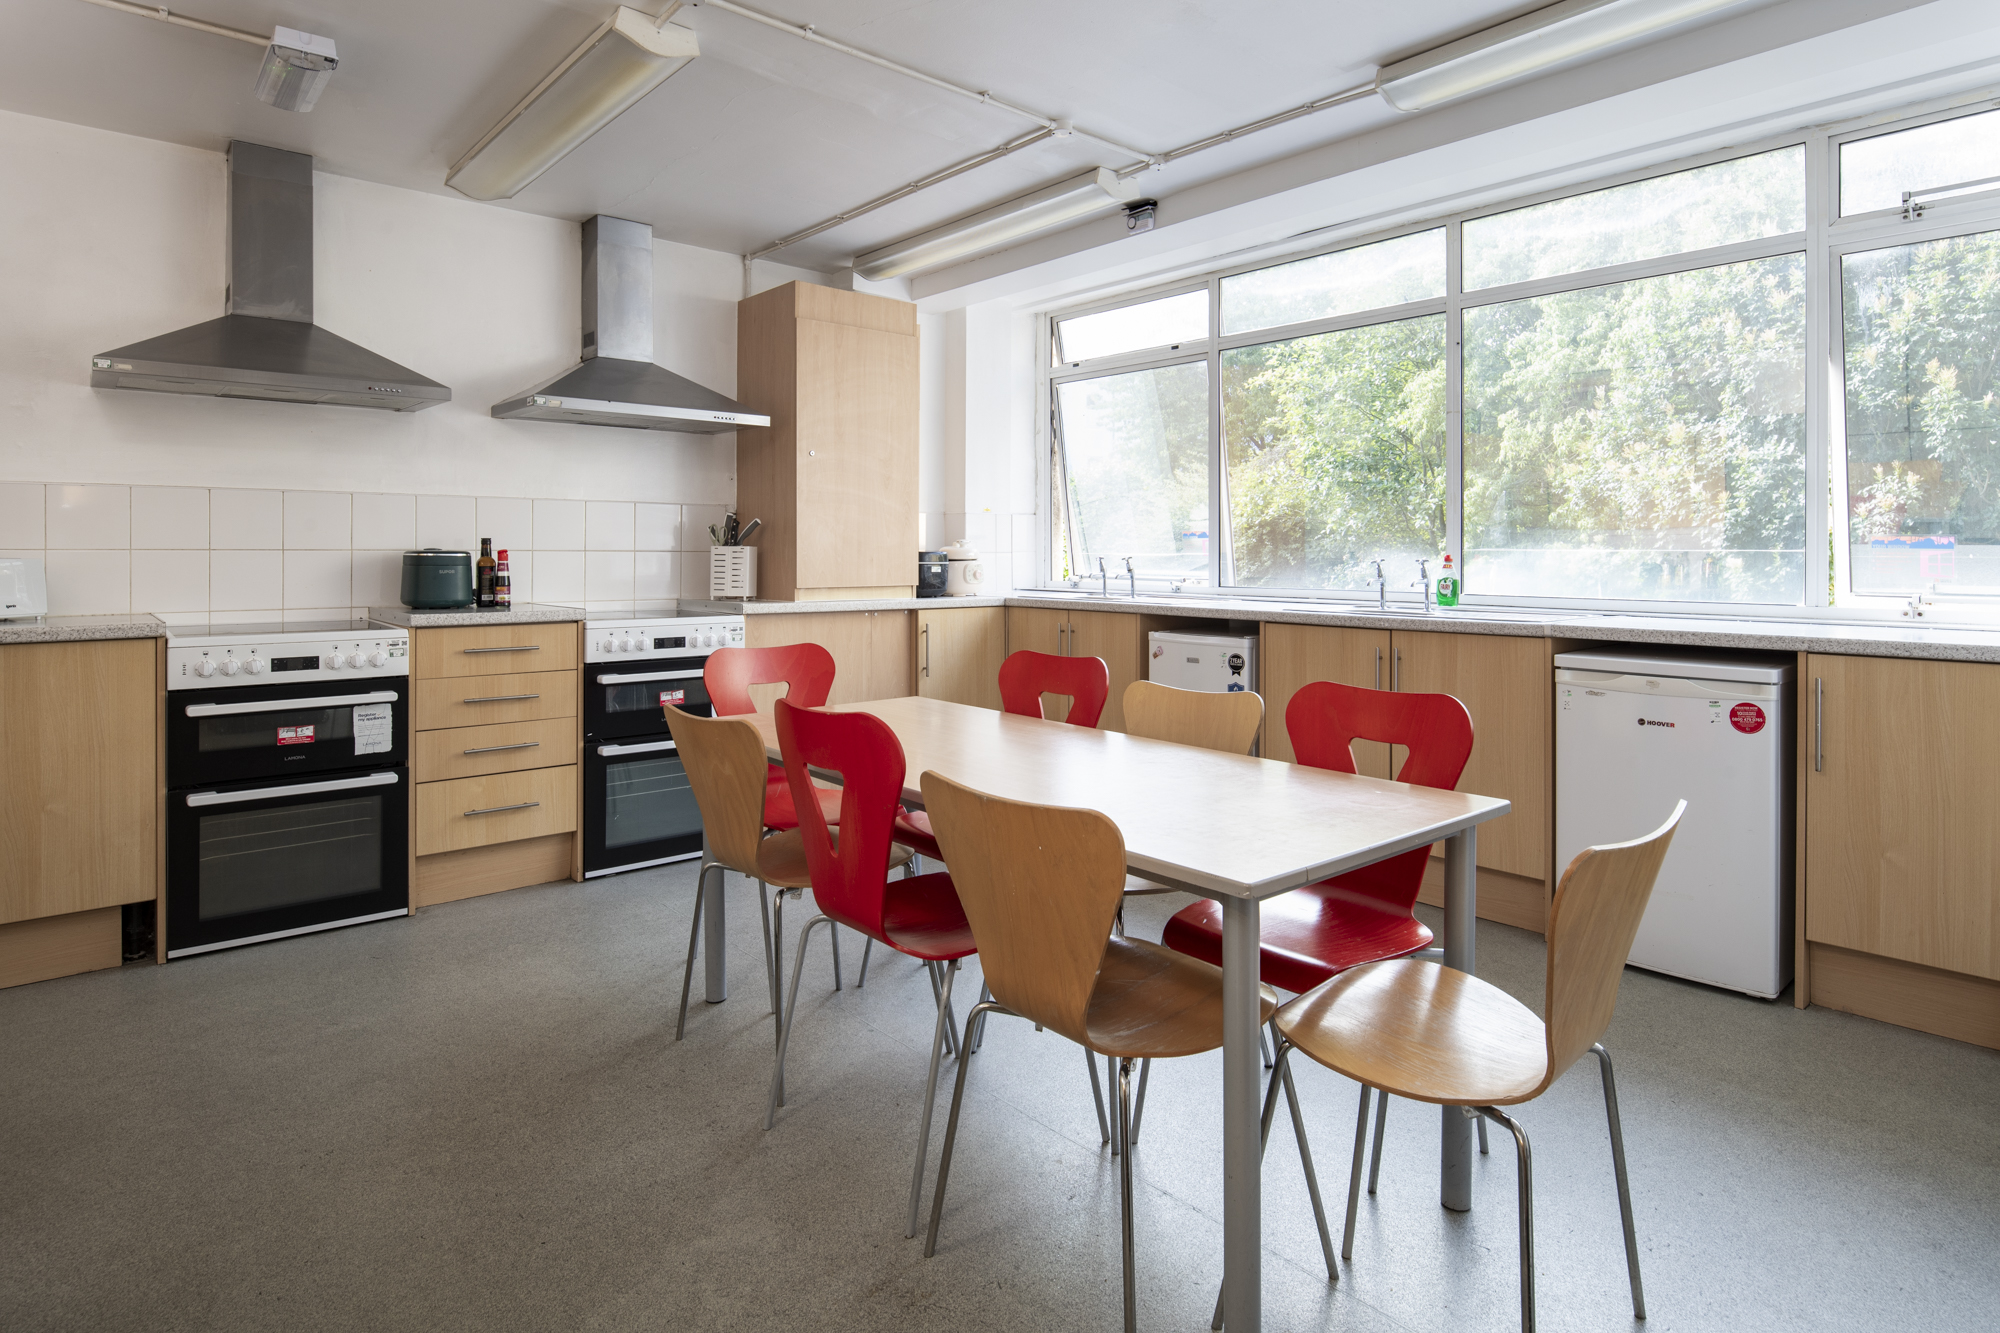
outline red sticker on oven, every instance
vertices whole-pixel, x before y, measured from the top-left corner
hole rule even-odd
[[[1730,720],[1735,729],[1744,734],[1754,734],[1762,730],[1766,724],[1766,715],[1760,707],[1752,703],[1743,702],[1735,705],[1730,714]]]
[[[315,725],[304,725],[300,726],[280,726],[277,730],[277,745],[312,743],[316,742]]]
[[[682,704],[685,700],[685,689],[659,691],[659,702],[662,706]]]

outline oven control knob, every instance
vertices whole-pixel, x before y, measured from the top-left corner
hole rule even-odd
[[[377,649],[368,655],[367,664],[372,667],[378,668],[385,667],[389,660],[387,653],[381,649]]]
[[[634,642],[628,637],[622,637],[618,640],[617,647],[618,651],[628,653],[634,650]]]
[[[358,669],[362,668],[366,663],[366,656],[357,650],[347,656],[346,661],[348,667]]]
[[[254,676],[262,674],[265,669],[265,663],[260,657],[251,656],[243,666],[247,674]]]
[[[323,663],[325,668],[331,670],[341,670],[346,665],[345,660],[339,653],[333,653],[326,656]]]
[[[216,664],[208,658],[203,658],[193,664],[193,671],[196,676],[206,679],[213,676],[216,671]]]
[[[240,669],[240,663],[232,657],[223,660],[220,666],[221,674],[227,677],[234,677]]]

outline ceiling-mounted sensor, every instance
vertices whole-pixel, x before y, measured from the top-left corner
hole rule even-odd
[[[338,63],[333,39],[280,26],[275,28],[266,51],[254,92],[258,99],[280,109],[304,113],[311,110]]]
[[[1157,200],[1149,199],[1143,199],[1126,204],[1124,211],[1129,232],[1143,232],[1153,230],[1156,218]]]

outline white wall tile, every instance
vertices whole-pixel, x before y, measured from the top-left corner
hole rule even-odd
[[[349,605],[352,591],[352,552],[343,549],[338,551],[318,550],[288,550],[284,556],[283,591],[282,605],[286,607],[321,607]]]
[[[1015,549],[1008,558],[1011,562],[1012,588],[1030,588],[1035,587],[1040,576],[1035,552],[1031,549]],[[992,591],[1002,591],[1005,589],[992,589]],[[989,577],[989,583],[993,580]]]
[[[585,597],[585,554],[579,551],[553,551],[538,549],[534,552],[533,597],[538,602],[577,606]]]
[[[50,615],[118,614],[130,612],[130,551],[120,550],[48,550],[46,558],[46,577]]]
[[[402,550],[357,550],[352,553],[352,581],[351,604],[360,607],[395,607],[401,605],[401,584]]]
[[[680,597],[686,599],[708,599],[710,595],[710,556],[705,550],[685,553],[680,573]]]
[[[210,553],[210,610],[234,612],[283,607],[284,553],[276,549],[235,551],[215,550]]]
[[[353,495],[353,545],[356,550],[406,550],[415,547],[415,496],[403,494],[357,493]]]
[[[1010,516],[1011,539],[1009,549],[1017,553],[1025,551],[1031,552],[1036,549],[1036,516],[1031,513],[1018,513]]]
[[[629,502],[605,501],[587,501],[586,550],[629,551],[634,549],[634,505]]]
[[[278,491],[217,488],[210,491],[210,546],[216,550],[275,550],[283,545],[283,516],[282,493]],[[258,605],[274,605],[275,601]]]
[[[310,491],[286,491],[284,495],[285,549],[348,550],[352,548],[352,495],[345,492]]]
[[[42,483],[0,482],[0,545],[10,549],[40,550],[45,544],[46,517],[45,513],[46,495]]]
[[[683,508],[682,549],[692,551],[705,552],[712,543],[708,530],[710,524],[720,528],[727,511],[726,506],[714,505],[687,505]],[[757,515],[745,515],[745,521],[752,517],[769,517]]]
[[[530,499],[514,498],[480,497],[477,503],[477,524],[479,537],[492,537],[497,554],[498,549],[531,549],[533,539],[533,503]]]
[[[416,545],[420,548],[426,547],[477,552],[476,503],[473,497],[421,495],[416,500]]]
[[[130,546],[130,487],[111,485],[51,485],[46,488],[46,544],[51,549],[90,550],[123,549]]]
[[[681,507],[677,505],[638,503],[635,508],[635,549],[642,551],[677,551],[683,549],[681,535]]]
[[[131,541],[134,549],[209,550],[209,493],[207,488],[136,486],[131,489]]]
[[[581,551],[585,549],[586,509],[584,501],[538,499],[533,502],[534,514],[534,539],[528,546],[538,553],[549,551]]]
[[[358,618],[358,608],[344,606],[285,608],[282,613],[282,623],[288,626],[303,623]]]
[[[635,554],[633,596],[636,602],[647,603],[676,599],[680,596],[680,569],[682,557],[679,553],[648,551]]]
[[[628,551],[591,551],[586,554],[585,596],[588,601],[619,600],[630,602],[634,595],[634,555]]]
[[[597,617],[631,617],[634,611],[635,603],[630,600],[614,600],[592,601],[585,600],[581,608]]]
[[[131,610],[142,612],[206,612],[209,606],[209,550],[164,549],[136,549],[131,552],[130,569]]]

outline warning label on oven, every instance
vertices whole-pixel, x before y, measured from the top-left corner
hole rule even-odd
[[[393,717],[393,705],[358,706],[353,709],[352,726],[356,755],[386,753],[392,749]]]
[[[685,689],[675,689],[671,690],[660,690],[659,695],[659,702],[662,706],[671,705],[678,705],[684,703],[686,693]]]
[[[314,725],[282,726],[277,727],[277,745],[285,745],[314,743],[316,739]]]

